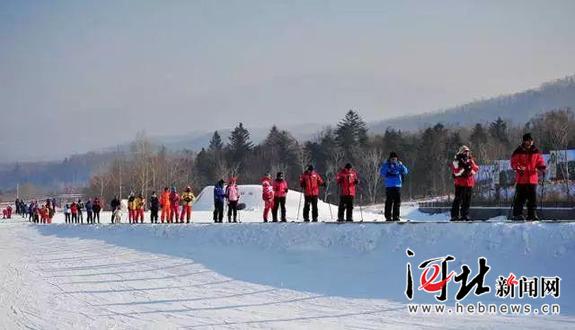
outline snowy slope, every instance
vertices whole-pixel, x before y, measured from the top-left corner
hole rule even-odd
[[[13,221],[0,222],[0,247],[3,256],[0,260],[0,320],[3,328],[81,329],[86,328],[266,328],[415,328],[444,327],[456,329],[472,327],[539,329],[572,327],[575,321],[573,259],[575,248],[575,224],[343,224],[222,224],[106,226],[34,225]],[[559,275],[563,277],[561,303],[563,316],[545,317],[462,316],[408,315],[403,296],[406,258],[403,250],[412,248],[420,259],[450,254],[457,256],[456,266],[468,262],[475,271],[476,256],[485,255],[493,269],[487,280],[492,282],[496,274]]]

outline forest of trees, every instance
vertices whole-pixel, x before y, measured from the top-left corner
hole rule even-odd
[[[147,196],[165,186],[176,186],[179,191],[189,184],[197,194],[205,185],[211,185],[220,179],[237,175],[240,184],[258,184],[267,171],[275,177],[276,172],[283,170],[291,188],[299,190],[298,177],[307,164],[313,164],[317,170],[326,180],[326,187],[321,197],[334,203],[337,197],[335,174],[345,163],[350,162],[359,172],[361,179],[359,189],[358,202],[366,204],[383,201],[385,195],[378,168],[392,150],[396,152],[412,172],[406,177],[404,188],[404,198],[409,199],[446,195],[452,191],[452,178],[447,165],[452,159],[458,147],[463,144],[470,146],[479,164],[486,164],[499,159],[508,159],[519,143],[524,132],[532,132],[539,147],[544,151],[571,148],[575,147],[575,114],[569,108],[550,111],[536,116],[523,126],[514,126],[499,118],[488,124],[479,124],[463,127],[447,127],[438,123],[416,132],[404,132],[390,127],[382,134],[373,135],[369,133],[366,123],[356,111],[350,110],[335,127],[326,128],[310,141],[299,142],[290,133],[273,125],[264,141],[256,145],[250,139],[250,132],[241,122],[232,132],[228,140],[224,142],[218,132],[214,132],[208,147],[196,153],[190,151],[170,152],[164,147],[153,146],[144,133],[139,134],[131,146],[130,151],[118,153],[113,161],[93,174],[85,194],[91,196],[101,196],[108,200],[117,195],[126,196],[131,191]]]

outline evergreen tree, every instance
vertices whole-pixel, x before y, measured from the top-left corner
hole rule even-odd
[[[489,128],[489,132],[491,136],[499,142],[500,142],[506,145],[509,143],[507,128],[507,123],[500,117],[498,117],[495,121],[490,124]]]
[[[244,161],[250,152],[253,148],[253,144],[250,140],[250,135],[248,130],[244,128],[243,123],[240,122],[238,126],[231,132],[229,139],[228,150],[229,150],[228,157],[229,155],[230,164],[238,164],[239,166],[243,165]]]
[[[359,115],[358,113],[352,110],[349,110],[343,119],[339,122],[335,131],[336,140],[338,145],[344,152],[346,159],[351,160],[357,159],[361,150],[366,147],[368,141],[367,132],[367,125]]]
[[[221,137],[218,132],[219,131],[215,131],[209,143],[209,150],[212,151],[219,151],[223,149],[224,145],[222,141]]]

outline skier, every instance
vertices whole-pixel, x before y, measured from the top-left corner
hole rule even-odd
[[[85,204],[85,206],[87,214],[87,222],[88,224],[92,224],[94,223],[93,214],[93,205],[90,199],[89,198]]]
[[[114,196],[114,197],[110,203],[112,214],[111,219],[111,223],[113,224],[114,222],[115,216],[115,211],[119,209],[121,204],[121,203],[117,196]]]
[[[83,214],[82,210],[84,209],[84,204],[79,198],[77,205],[78,214],[78,218],[81,224],[83,224]]]
[[[228,222],[232,222],[232,214],[233,216],[233,223],[237,222],[237,208],[240,196],[239,190],[237,184],[237,177],[230,177],[228,184],[225,191],[225,195],[228,201]]]
[[[353,221],[353,210],[354,198],[356,194],[356,186],[359,182],[358,173],[353,169],[351,164],[347,163],[343,169],[336,175],[336,181],[340,187],[340,198],[338,210],[338,222],[344,221],[344,210],[346,215],[345,220],[350,222]]]
[[[408,171],[407,167],[398,159],[398,154],[395,152],[391,152],[387,160],[382,165],[380,168],[380,176],[383,177],[386,190],[386,198],[384,214],[386,221],[399,221],[401,198],[401,189],[404,178]]]
[[[78,206],[76,202],[74,201],[73,201],[70,206],[71,216],[72,223],[78,223]]]
[[[214,206],[213,219],[215,223],[222,223],[223,219],[224,207],[224,202],[226,194],[224,187],[224,180],[220,179],[214,187]]]
[[[138,223],[138,219],[142,224],[144,220],[144,211],[145,201],[142,194],[140,193],[135,197],[134,202],[134,216],[133,223]]]
[[[93,206],[94,218],[94,223],[96,219],[99,225],[100,222],[100,214],[102,206],[101,203],[100,199],[97,197],[95,197],[93,202]]]
[[[516,174],[516,189],[513,207],[513,220],[525,220],[523,213],[523,206],[527,200],[528,213],[527,220],[535,221],[539,219],[536,213],[536,192],[539,179],[539,171],[544,179],[546,166],[540,151],[534,144],[532,135],[528,133],[522,137],[522,143],[513,153],[511,159],[511,166]]]
[[[12,211],[13,211],[11,206],[9,204],[6,209],[7,213],[7,218],[10,219],[11,219]]]
[[[268,222],[268,215],[270,211],[274,205],[274,193],[272,185],[272,179],[271,174],[267,173],[265,177],[262,180],[262,198],[264,202],[263,219],[264,222]]]
[[[135,196],[133,192],[130,192],[128,199],[128,222],[130,223],[134,222],[135,218]]]
[[[470,149],[465,145],[460,147],[453,161],[450,165],[454,179],[455,189],[455,194],[451,211],[451,221],[456,221],[460,220],[465,221],[471,221],[468,215],[472,195],[472,191],[475,184],[475,175],[479,170],[478,166],[471,155]]]
[[[277,172],[276,177],[273,183],[274,201],[274,205],[272,211],[273,223],[278,221],[277,213],[279,208],[281,208],[281,222],[287,222],[286,215],[286,198],[288,191],[288,184],[284,177],[283,172]]]
[[[183,203],[182,208],[180,219],[180,223],[184,223],[184,215],[186,218],[186,223],[190,223],[191,211],[191,206],[194,201],[196,198],[192,191],[190,186],[187,186],[183,194],[182,195],[182,199]]]
[[[71,222],[70,211],[70,206],[69,204],[65,204],[64,212],[65,216],[65,223],[69,223]]]
[[[310,204],[312,211],[312,221],[317,223],[318,219],[318,206],[319,186],[324,185],[324,181],[320,175],[315,171],[312,165],[308,165],[306,171],[301,175],[299,179],[300,185],[304,191],[304,199],[303,218],[305,223],[310,221],[309,215],[310,209]]]
[[[160,202],[157,196],[155,191],[153,191],[151,196],[149,200],[150,214],[150,219],[151,223],[157,223],[158,221],[158,214]]]
[[[163,192],[162,193],[160,198],[161,216],[161,222],[164,223],[164,220],[169,221],[170,217],[170,195],[169,188],[165,187]]]
[[[173,186],[170,193],[169,198],[171,208],[170,209],[170,218],[169,223],[178,223],[179,207],[179,203],[181,199],[179,194],[177,193],[176,188],[177,187]]]

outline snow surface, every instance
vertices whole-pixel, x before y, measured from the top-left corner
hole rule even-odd
[[[3,328],[79,329],[92,328],[142,329],[147,328],[251,328],[314,329],[359,328],[363,329],[440,327],[445,328],[573,328],[575,321],[573,254],[575,250],[575,224],[498,223],[478,224],[312,224],[297,223],[156,225],[35,225],[17,219],[0,221],[0,323]],[[562,297],[556,301],[562,305],[562,316],[468,316],[408,315],[404,295],[406,258],[404,251],[408,247],[415,251],[418,260],[450,254],[456,256],[455,267],[467,262],[475,271],[477,256],[486,256],[492,269],[487,280],[492,283],[497,275],[513,273],[530,276],[562,276]],[[431,302],[421,294],[417,294],[415,302]],[[416,213],[406,205],[405,214]],[[109,222],[109,214],[105,214],[104,222]]]

